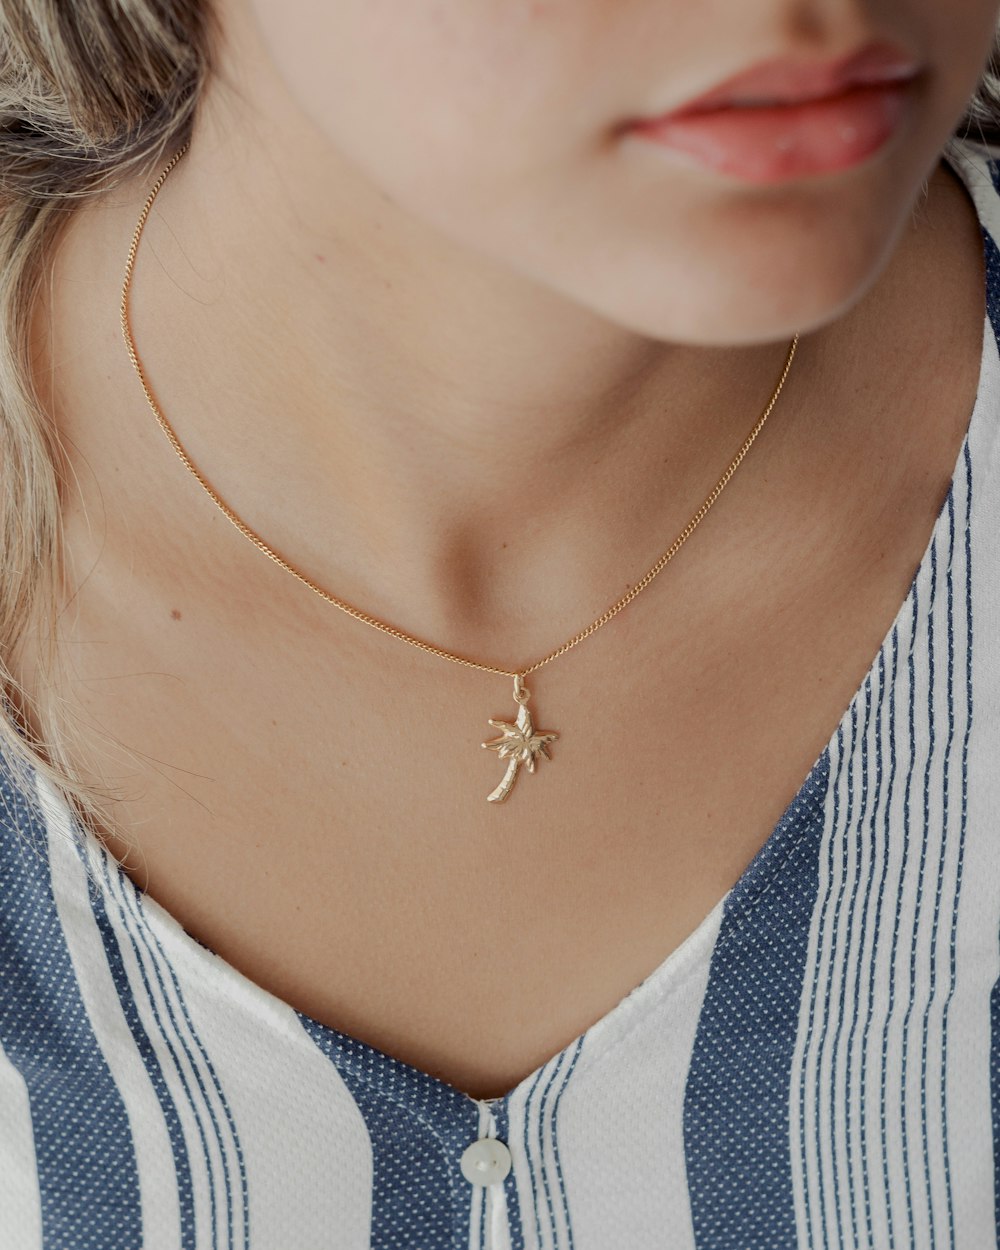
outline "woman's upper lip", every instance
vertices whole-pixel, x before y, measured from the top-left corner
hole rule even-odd
[[[880,40],[870,42],[850,53],[836,58],[823,60],[782,57],[768,59],[732,76],[696,98],[650,121],[655,121],[714,108],[737,105],[792,103],[821,98],[842,92],[852,85],[895,81],[914,77],[923,67],[911,54],[896,44]]]

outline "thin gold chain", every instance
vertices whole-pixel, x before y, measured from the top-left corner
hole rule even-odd
[[[670,547],[638,583],[623,597],[585,629],[537,662],[519,670],[508,670],[474,661],[429,644],[350,605],[323,589],[274,550],[236,514],[216,492],[188,456],[174,431],[154,400],[138,357],[129,324],[128,296],[140,237],[153,202],[167,176],[190,146],[186,142],[174,155],[154,183],[138,220],[130,247],[121,298],[121,324],[128,352],[150,406],[176,453],[211,498],[237,529],[268,557],[325,600],[360,621],[432,654],[479,670],[513,677],[526,676],[571,649],[613,618],[653,580],[698,525],[727,484],[749,449],[777,401],[793,361],[799,335],[794,335],[777,385],[769,402],[737,454],[707,498]]]

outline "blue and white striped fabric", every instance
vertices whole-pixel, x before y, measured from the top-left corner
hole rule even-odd
[[[608,1014],[500,1100],[482,1101],[296,1011],[194,940],[157,902],[141,894],[96,838],[77,827],[57,790],[41,776],[16,784],[8,767],[0,781],[0,1250],[783,1250],[787,1247],[986,1250],[997,1246],[1000,1217],[1000,157],[1000,153],[965,142],[946,151],[979,210],[988,280],[979,393],[949,491],[906,599],[834,734],[759,855],[692,935]],[[511,1171],[488,1185],[465,1179],[462,1154],[478,1138],[496,1138],[510,1151]]]

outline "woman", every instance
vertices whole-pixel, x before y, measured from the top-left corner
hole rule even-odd
[[[573,0],[310,5],[306,0],[82,0],[69,6],[2,0],[2,121],[4,818],[0,824],[0,1207],[4,1247],[553,1248],[987,1247],[1000,1209],[1000,959],[1000,149],[993,148],[996,2]]]

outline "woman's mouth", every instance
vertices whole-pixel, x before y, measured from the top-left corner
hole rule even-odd
[[[840,170],[860,163],[882,148],[897,131],[911,107],[919,66],[883,56],[862,54],[854,58],[812,67],[785,61],[768,62],[733,79],[682,108],[658,117],[628,123],[624,133],[687,155],[699,164],[753,183],[773,183],[804,176]]]

